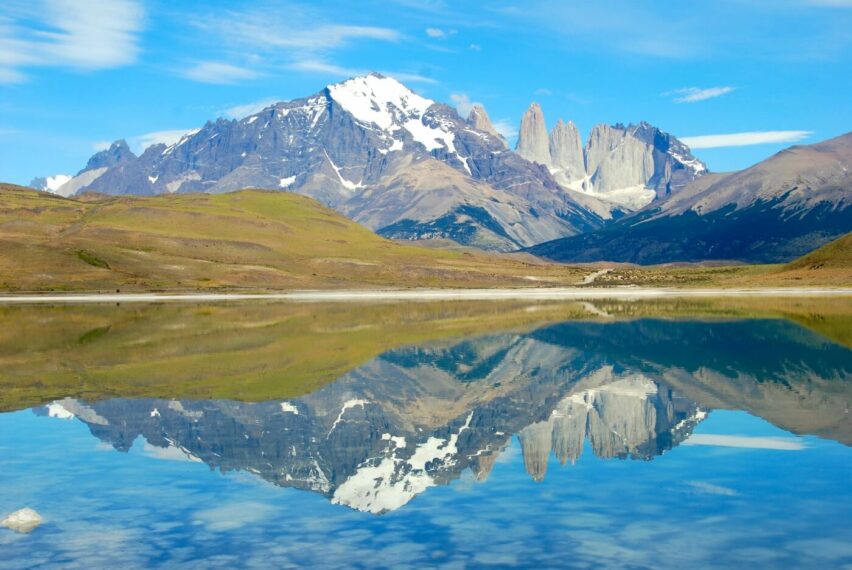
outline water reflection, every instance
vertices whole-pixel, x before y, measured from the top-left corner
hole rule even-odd
[[[35,409],[37,414],[83,422],[93,435],[121,452],[140,446],[151,457],[202,462],[218,470],[247,472],[279,486],[318,492],[334,503],[375,514],[398,510],[429,488],[449,484],[467,471],[484,482],[516,434],[527,474],[537,482],[545,479],[551,454],[563,465],[577,462],[586,446],[599,458],[651,460],[689,439],[695,427],[717,409],[747,410],[792,433],[820,435],[849,445],[852,431],[848,415],[852,361],[849,350],[795,324],[784,320],[700,321],[635,320],[608,323],[566,322],[529,331],[487,335],[459,341],[412,345],[387,351],[307,394],[296,397],[253,403],[224,399],[117,398],[88,401],[66,397]]]

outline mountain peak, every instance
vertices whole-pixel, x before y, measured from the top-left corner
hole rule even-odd
[[[522,118],[516,151],[520,155],[530,161],[545,165],[550,164],[548,133],[543,112],[538,102],[532,102]]]
[[[474,104],[467,118],[467,123],[475,129],[481,131],[485,132],[495,137],[506,145],[506,142],[504,138],[495,128],[492,123],[488,114],[483,106],[479,104]]]
[[[136,158],[136,156],[130,149],[127,143],[124,139],[120,139],[113,142],[108,148],[97,153],[90,158],[84,170],[84,171],[102,168],[110,168],[119,164]]]

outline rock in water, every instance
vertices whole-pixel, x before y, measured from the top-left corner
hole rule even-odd
[[[28,508],[24,508],[10,514],[4,519],[0,521],[0,525],[20,533],[29,533],[41,524],[43,520],[41,516],[35,510]]]

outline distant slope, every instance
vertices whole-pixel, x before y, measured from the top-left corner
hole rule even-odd
[[[573,283],[586,271],[483,253],[455,252],[409,246],[391,242],[309,198],[291,193],[248,190],[219,195],[191,194],[150,197],[86,197],[82,200],[72,200],[20,187],[0,184],[0,291],[80,291],[127,290],[285,289],[372,286],[445,286],[460,287]]]
[[[787,262],[852,230],[852,133],[814,145],[792,147],[744,171],[729,174],[705,175],[657,206],[621,220],[603,229],[534,246],[528,251],[540,256],[561,261],[614,261],[650,264],[679,261],[726,260],[770,263]]]

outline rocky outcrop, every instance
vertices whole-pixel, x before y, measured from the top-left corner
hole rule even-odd
[[[593,128],[584,148],[577,127],[571,122],[565,123],[560,119],[550,133],[546,149],[543,141],[547,134],[543,112],[538,104],[533,103],[523,116],[516,152],[529,160],[546,166],[561,185],[570,191],[581,193],[608,203],[610,210],[635,211],[680,189],[706,172],[706,167],[692,155],[688,148],[674,137],[645,122],[634,125],[598,125]],[[586,206],[599,213],[593,204]]]
[[[479,131],[487,133],[499,140],[503,142],[504,146],[508,147],[508,144],[503,136],[494,127],[484,107],[476,103],[471,109],[466,122],[473,128]]]
[[[554,176],[562,183],[567,185],[577,180],[582,180],[586,175],[582,143],[580,133],[572,121],[564,122],[560,119],[551,132],[549,140],[550,165],[554,172]]]
[[[547,166],[551,163],[548,133],[543,112],[538,103],[532,103],[522,118],[515,152],[529,161]]]

